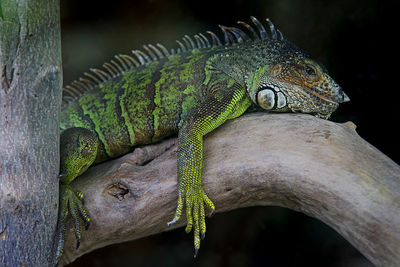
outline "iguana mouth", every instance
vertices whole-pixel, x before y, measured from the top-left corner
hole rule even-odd
[[[344,92],[341,87],[339,87],[336,94],[329,95],[325,95],[321,92],[318,90],[306,90],[309,92],[313,95],[325,101],[333,104],[337,104],[350,101],[350,99]]]

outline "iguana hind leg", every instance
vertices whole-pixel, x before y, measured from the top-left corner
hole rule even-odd
[[[83,204],[84,201],[83,194],[69,185],[74,179],[86,171],[90,165],[94,162],[97,154],[98,140],[96,136],[91,131],[84,128],[74,127],[66,130],[61,133],[60,138],[60,197],[59,204],[60,202],[58,221],[58,241],[56,253],[56,262],[58,264],[63,254],[65,239],[65,233],[68,214],[73,218],[75,235],[77,240],[77,248],[79,248],[81,236],[81,221],[83,221],[87,230],[90,224],[90,217]]]

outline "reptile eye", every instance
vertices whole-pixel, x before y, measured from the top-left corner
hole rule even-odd
[[[310,76],[314,76],[316,75],[316,71],[314,67],[310,65],[306,65],[304,69],[305,73]]]

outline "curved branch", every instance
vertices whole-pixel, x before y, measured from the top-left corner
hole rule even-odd
[[[272,205],[285,207],[303,212],[324,222],[336,230],[377,266],[398,266],[400,262],[400,167],[382,153],[358,136],[352,123],[339,124],[300,114],[274,114],[268,115],[255,113],[230,121],[205,138],[204,149],[203,187],[215,204],[218,212],[256,205]],[[97,248],[143,237],[171,229],[166,224],[173,216],[177,201],[176,184],[176,139],[170,139],[158,144],[136,149],[133,153],[90,169],[87,174],[77,180],[75,184],[86,195],[86,205],[93,219],[90,231],[85,231],[81,248],[76,251],[73,234],[68,235],[65,262],[71,262],[78,257]],[[183,220],[173,228],[184,225]]]

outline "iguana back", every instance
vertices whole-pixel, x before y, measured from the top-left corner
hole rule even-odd
[[[126,56],[117,57],[118,63],[114,62],[114,67],[125,67],[129,70],[120,70],[104,72],[100,70],[92,70],[92,73],[87,73],[85,78],[75,82],[65,89],[68,93],[64,95],[60,126],[62,130],[72,127],[84,127],[96,133],[100,141],[99,151],[96,160],[98,162],[125,154],[132,150],[133,146],[148,144],[177,133],[179,124],[184,119],[188,112],[204,99],[207,88],[203,83],[205,76],[204,66],[210,56],[220,51],[221,47],[216,46],[211,49],[195,49],[166,56],[159,48],[157,58],[147,58],[150,62],[145,62],[137,67],[127,65],[133,62],[134,58]],[[68,100],[68,96],[80,89],[83,93],[75,92],[79,96]],[[143,55],[137,54],[138,59],[147,60]]]

